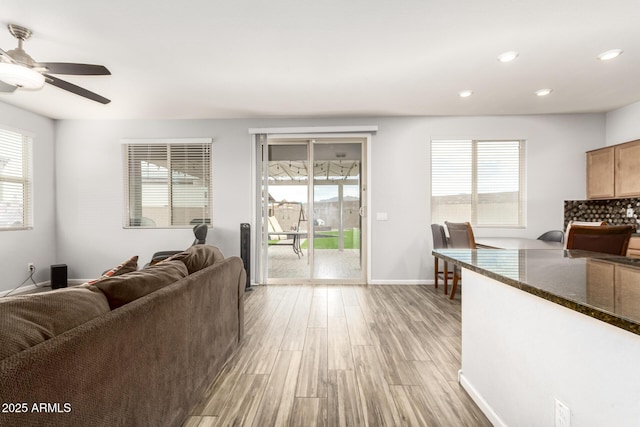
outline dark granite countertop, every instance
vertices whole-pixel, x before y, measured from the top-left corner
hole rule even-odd
[[[454,249],[439,249],[433,251],[433,255],[470,270],[508,285],[636,334],[640,335],[640,259],[636,259],[584,251],[554,249],[550,250]]]

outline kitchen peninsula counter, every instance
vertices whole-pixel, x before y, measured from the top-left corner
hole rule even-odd
[[[438,249],[433,254],[462,268],[461,300],[462,312],[462,358],[459,382],[495,426],[555,425],[557,401],[568,407],[571,426],[640,426],[640,320],[640,260],[581,251],[550,250]]]
[[[499,250],[439,249],[432,253],[444,260],[539,297],[631,332],[640,335],[640,259],[636,259],[578,250]]]

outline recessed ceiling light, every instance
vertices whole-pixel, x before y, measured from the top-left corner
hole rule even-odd
[[[460,92],[459,91],[459,96],[465,98],[471,96],[473,93],[473,91],[469,90],[464,90]]]
[[[518,53],[518,52],[513,51],[509,51],[501,54],[497,57],[498,61],[503,62],[503,63],[510,62],[517,58],[519,54]]]
[[[544,88],[546,89],[541,89],[536,91],[535,94],[538,96],[545,96],[549,95],[552,91],[552,89],[548,89]]]
[[[624,52],[620,49],[614,49],[602,53],[597,56],[598,59],[604,61],[616,58],[617,57]]]

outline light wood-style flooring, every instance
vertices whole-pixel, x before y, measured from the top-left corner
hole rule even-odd
[[[257,287],[245,297],[246,336],[241,345],[184,424],[188,427],[240,425],[245,426],[491,426],[489,422],[457,382],[461,348],[460,330],[461,324],[459,295],[453,302],[432,286],[269,286]]]

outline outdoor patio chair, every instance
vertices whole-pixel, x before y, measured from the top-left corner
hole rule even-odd
[[[300,223],[304,216],[301,203],[292,203],[284,202],[277,205],[273,208],[273,215],[268,217],[268,245],[273,246],[288,245],[292,246],[293,252],[300,258],[303,254],[300,245],[301,236]],[[289,230],[282,227],[278,218],[277,214],[282,214],[285,213],[287,217],[282,219],[289,220]]]

